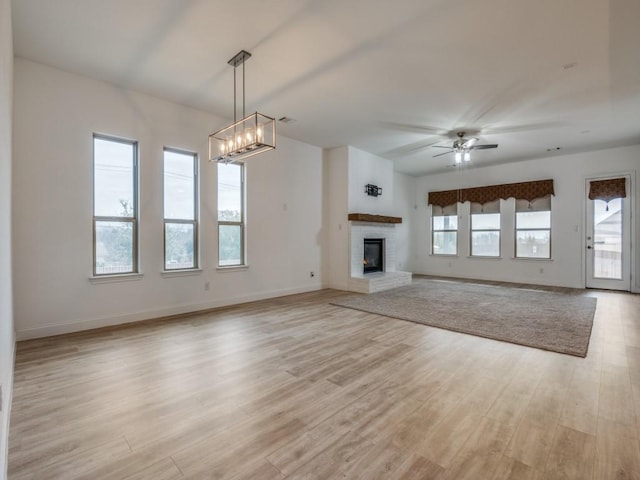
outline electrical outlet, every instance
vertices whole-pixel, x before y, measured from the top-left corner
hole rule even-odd
[[[210,289],[210,283],[208,280],[204,285],[204,289],[205,291],[209,291]]]
[[[544,268],[539,268],[539,272],[540,274],[544,274]]]
[[[315,274],[312,270],[310,273],[310,277],[312,278],[315,277]]]

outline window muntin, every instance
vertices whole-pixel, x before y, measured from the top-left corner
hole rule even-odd
[[[471,215],[471,256],[500,257],[500,213],[475,213]]]
[[[94,192],[93,213],[93,272],[94,276],[133,273],[138,272],[137,247],[137,229],[138,207],[137,193],[138,171],[137,166],[138,142],[94,134],[93,139],[93,167],[94,175],[93,188]]]
[[[245,265],[245,223],[244,200],[245,196],[244,165],[240,163],[218,163],[218,266],[224,267]]]
[[[457,240],[458,220],[457,213],[453,215],[436,215],[432,216],[432,254],[437,255],[457,255]]]
[[[175,270],[194,269],[198,267],[198,245],[197,238],[198,234],[197,213],[197,155],[194,153],[165,148],[163,158],[164,234],[164,270]]]

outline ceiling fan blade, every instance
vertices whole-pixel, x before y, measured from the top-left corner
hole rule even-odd
[[[398,147],[387,151],[382,154],[382,156],[391,157],[395,157],[411,155],[416,153],[433,145],[432,143],[437,143],[438,140],[434,142],[430,139],[426,139],[420,141]]]
[[[451,151],[451,146],[445,146],[435,145],[431,145],[432,147],[437,148],[443,148],[450,149]]]
[[[537,123],[496,127],[486,127],[481,129],[482,135],[489,135],[513,133],[525,132],[539,130],[550,129],[567,126],[567,122],[559,121],[551,121],[549,122]]]
[[[479,139],[476,137],[474,137],[467,140],[462,144],[462,148],[471,149]]]
[[[477,145],[470,148],[474,150],[487,149],[497,148],[498,146],[498,144],[486,144],[482,145]]]
[[[450,151],[439,154],[433,156],[432,158],[438,157],[440,156],[449,154],[453,152],[453,150],[450,150]]]
[[[447,130],[441,128],[423,125],[417,125],[401,123],[394,122],[380,121],[380,125],[386,128],[394,130],[410,132],[415,133],[419,133],[423,134],[425,133],[433,135],[442,136],[446,134]]]

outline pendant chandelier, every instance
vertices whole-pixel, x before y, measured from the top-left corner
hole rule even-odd
[[[242,50],[226,63],[234,67],[234,123],[216,132],[209,135],[209,161],[227,163],[235,162],[269,150],[275,149],[276,143],[276,136],[275,119],[266,115],[256,112],[245,116],[245,62],[251,57],[251,53]],[[237,107],[236,70],[242,64],[242,118],[238,121],[236,115]]]

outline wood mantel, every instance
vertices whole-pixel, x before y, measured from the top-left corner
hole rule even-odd
[[[400,217],[385,216],[359,213],[352,213],[348,215],[348,220],[351,221],[370,222],[377,223],[394,224],[398,224],[402,223],[402,218]]]

